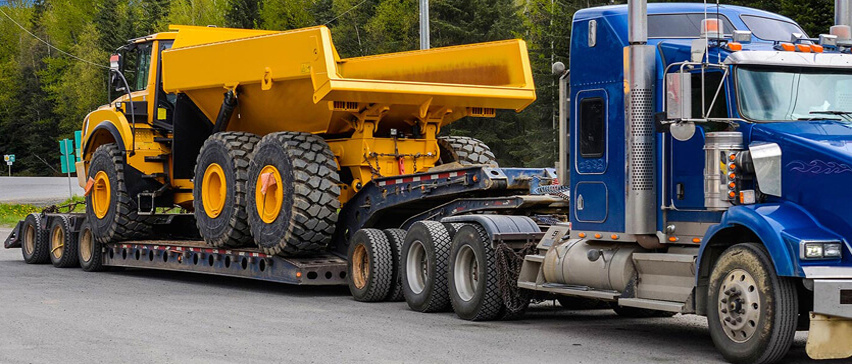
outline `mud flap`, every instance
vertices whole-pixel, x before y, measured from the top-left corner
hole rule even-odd
[[[809,334],[807,342],[806,350],[809,357],[816,360],[831,359],[842,359],[852,357],[852,341],[849,340],[852,336],[852,320],[841,318],[811,313]]]
[[[19,221],[14,228],[11,233],[6,239],[4,245],[6,249],[15,248],[21,248],[21,229],[23,225],[23,221]]]

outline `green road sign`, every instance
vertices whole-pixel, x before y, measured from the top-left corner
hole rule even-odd
[[[76,172],[76,165],[75,167],[76,157],[74,151],[74,141],[70,139],[64,139],[59,142],[61,155],[60,157],[61,169],[62,173],[72,173]]]
[[[74,145],[76,146],[75,150],[76,152],[76,156],[78,161],[82,159],[80,152],[81,146],[82,131],[77,130],[79,131],[75,131],[74,136]]]

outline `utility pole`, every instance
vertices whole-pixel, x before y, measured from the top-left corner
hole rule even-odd
[[[429,13],[429,0],[419,0],[420,10],[420,49],[425,50],[430,48],[430,36]]]

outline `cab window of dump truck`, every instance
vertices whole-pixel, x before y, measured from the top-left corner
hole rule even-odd
[[[151,59],[151,43],[143,43],[136,46],[132,51],[128,51],[125,55],[124,67],[123,72],[133,92],[147,89],[150,71]]]
[[[816,118],[842,119],[841,116],[828,114],[827,112],[839,113],[852,112],[852,71],[845,71],[831,69],[744,67],[737,68],[737,90],[740,113],[746,119],[756,121],[789,121]]]

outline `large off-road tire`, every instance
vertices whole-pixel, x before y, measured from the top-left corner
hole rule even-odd
[[[267,135],[258,144],[249,169],[248,194],[248,204],[247,209],[251,231],[256,244],[267,254],[290,255],[305,255],[325,249],[333,234],[338,217],[340,186],[335,158],[328,145],[321,137],[306,133],[281,132]]]
[[[386,229],[384,232],[391,246],[393,257],[393,261],[392,284],[386,300],[392,302],[399,302],[404,300],[404,296],[402,288],[401,256],[402,246],[404,243],[406,233],[405,230],[399,229]]]
[[[106,144],[97,148],[92,157],[89,168],[88,177],[94,180],[94,186],[86,198],[86,217],[91,223],[95,238],[100,242],[104,244],[115,241],[146,238],[151,234],[152,226],[149,219],[138,214],[137,204],[129,194],[125,182],[125,159],[122,153],[115,144]]]
[[[450,302],[448,284],[448,265],[451,242],[450,234],[444,224],[432,221],[422,221],[413,224],[406,234],[402,250],[401,260],[403,273],[402,282],[405,300],[411,309],[420,312],[438,312],[445,311],[450,308]]]
[[[96,239],[95,239],[90,222],[87,219],[81,226],[76,240],[78,245],[77,251],[81,268],[87,272],[97,272],[105,270],[106,267],[103,266],[103,244]]]
[[[394,282],[393,265],[393,253],[390,242],[383,231],[376,229],[361,229],[354,234],[350,241],[347,264],[348,284],[351,293],[355,300],[365,302],[375,302],[385,300],[389,293]]]
[[[21,231],[22,243],[21,248],[24,261],[28,264],[45,264],[50,262],[50,251],[49,244],[47,240],[47,232],[42,225],[42,220],[39,214],[34,213],[27,216],[24,221]]]
[[[720,256],[711,273],[708,300],[707,318],[712,340],[725,359],[733,363],[753,363],[758,364],[773,363],[782,359],[790,349],[796,330],[798,317],[798,303],[796,286],[794,279],[777,276],[772,262],[766,250],[760,244],[744,243],[731,246]]]
[[[77,250],[78,246],[77,241],[77,235],[73,230],[70,217],[64,215],[59,215],[52,218],[49,235],[50,249],[50,257],[51,263],[56,267],[61,268],[78,267],[79,263]]]
[[[438,138],[441,165],[456,162],[464,165],[477,164],[491,165],[498,168],[496,157],[487,145],[481,141],[470,137],[450,136]]]
[[[196,161],[193,195],[194,212],[198,229],[205,242],[209,245],[217,247],[239,247],[252,245],[252,241],[246,209],[248,197],[247,192],[248,171],[254,149],[260,138],[254,134],[242,132],[221,132],[210,136],[203,145]]]
[[[498,318],[504,307],[498,284],[498,274],[495,259],[495,253],[490,239],[484,229],[479,224],[467,224],[457,230],[452,240],[452,246],[449,259],[449,289],[453,310],[461,319],[476,321],[492,320]]]

